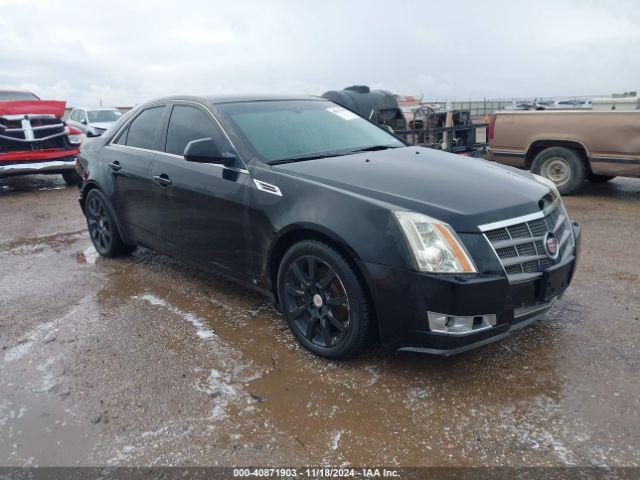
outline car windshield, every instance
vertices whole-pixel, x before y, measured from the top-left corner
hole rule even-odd
[[[10,101],[39,100],[37,96],[29,92],[19,91],[0,91],[0,101]]]
[[[87,111],[89,123],[115,122],[121,117],[122,113],[118,110],[93,110],[93,111]]]
[[[263,101],[230,103],[217,105],[218,109],[225,115],[253,148],[257,154],[269,163],[274,163],[348,154],[358,151],[401,147],[405,144],[389,133],[355,114],[331,102],[315,100],[290,100],[285,101]]]

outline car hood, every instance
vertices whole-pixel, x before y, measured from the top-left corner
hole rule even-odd
[[[0,101],[0,115],[19,115],[32,114],[30,115],[43,114],[54,115],[60,118],[64,115],[66,104],[64,101],[27,100],[22,100],[18,101]]]
[[[549,193],[549,188],[533,180],[531,174],[481,159],[452,154],[421,147],[400,148],[304,161],[273,166],[274,171],[303,178],[357,194],[388,205],[392,209],[414,211],[428,215],[446,222],[459,232],[479,232],[477,226],[540,211],[540,200]]]

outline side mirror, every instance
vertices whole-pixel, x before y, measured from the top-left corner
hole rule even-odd
[[[86,118],[84,119],[82,119],[81,122],[82,124],[87,125],[88,123]]]
[[[395,135],[395,133],[392,127],[388,125],[384,124],[383,123],[382,128],[383,128],[390,133],[394,135]]]
[[[235,164],[237,157],[235,153],[229,152],[222,152],[212,138],[202,138],[204,139],[195,140],[188,143],[184,152],[184,156],[187,161],[200,163],[222,164],[220,165],[230,166]]]

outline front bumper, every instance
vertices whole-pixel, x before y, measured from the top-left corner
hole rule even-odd
[[[4,163],[0,162],[0,177],[25,174],[52,173],[61,173],[75,168],[76,155],[74,154],[69,156],[48,160],[10,162]]]
[[[443,355],[452,355],[484,345],[507,337],[514,331],[541,319],[558,297],[562,295],[573,277],[580,247],[580,226],[572,224],[576,242],[573,254],[567,257],[565,261],[550,268],[542,275],[534,279],[511,284],[505,276],[481,274],[467,275],[437,275],[414,272],[399,268],[361,262],[361,266],[366,273],[374,302],[382,341],[385,346],[395,349]],[[428,315],[429,311],[461,316],[496,315],[495,326],[461,335],[434,332],[429,330]]]

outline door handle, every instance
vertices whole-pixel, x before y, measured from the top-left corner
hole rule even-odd
[[[122,168],[122,167],[118,161],[114,161],[108,164],[109,168],[114,172],[119,172]]]
[[[163,187],[167,187],[171,185],[172,183],[171,179],[165,174],[160,174],[162,175],[157,175],[153,176],[154,181]]]

